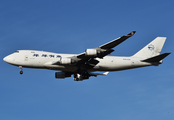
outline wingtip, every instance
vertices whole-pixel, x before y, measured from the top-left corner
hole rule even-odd
[[[106,71],[108,72],[103,73],[103,75],[106,75],[110,72]]]
[[[135,31],[130,32],[132,33],[127,34],[127,36],[132,36],[137,32]]]

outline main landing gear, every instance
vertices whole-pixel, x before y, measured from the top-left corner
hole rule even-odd
[[[22,67],[23,66],[19,66],[20,70],[20,74],[23,74]]]

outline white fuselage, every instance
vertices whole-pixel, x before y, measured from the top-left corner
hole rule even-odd
[[[17,66],[20,66],[30,68],[36,68],[47,69],[64,71],[69,72],[76,72],[78,68],[74,65],[53,65],[53,63],[57,61],[62,57],[66,58],[75,56],[75,54],[63,54],[48,52],[43,51],[27,50],[20,50],[16,52],[12,54],[11,54],[4,58],[4,62],[5,61],[10,64]],[[120,57],[110,56],[106,56],[102,59],[98,58],[96,58],[99,62],[96,66],[92,68],[87,70],[88,71],[117,71],[122,70],[135,68],[140,67],[148,66],[152,65],[152,64],[144,62],[141,62],[142,59],[146,59],[145,58],[131,57]]]

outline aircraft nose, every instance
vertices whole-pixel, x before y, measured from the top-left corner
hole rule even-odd
[[[12,57],[8,56],[7,56],[3,58],[4,61],[8,63],[11,63],[13,61]]]
[[[7,61],[7,57],[5,57],[2,59],[6,62]]]

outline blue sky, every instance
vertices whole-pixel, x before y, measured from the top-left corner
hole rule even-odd
[[[36,50],[41,50],[60,53],[80,53],[84,52],[86,48],[92,48],[97,47],[109,41],[133,31],[137,31],[135,35],[115,48],[112,56],[131,56],[147,44],[158,36],[167,37],[162,53],[167,52],[174,52],[173,46],[174,44],[174,18],[173,14],[174,10],[173,6],[174,2],[170,0],[148,0],[144,1],[138,0],[124,0],[120,1],[116,0],[92,0],[84,1],[78,0],[74,1],[68,0],[57,1],[51,0],[30,0],[26,1],[20,0],[8,0],[4,1],[0,1],[0,60],[0,74],[0,120],[49,120],[73,120],[125,120],[165,120],[174,120],[174,66],[173,62],[174,56],[172,54],[165,58],[163,64],[157,67],[148,67],[116,72],[112,72],[105,76],[92,77],[88,80],[81,82],[76,82],[71,78],[60,80],[54,78],[55,71],[32,69],[28,69],[24,68],[24,75],[19,75],[19,68],[6,63],[1,59],[17,50],[29,49]]]

